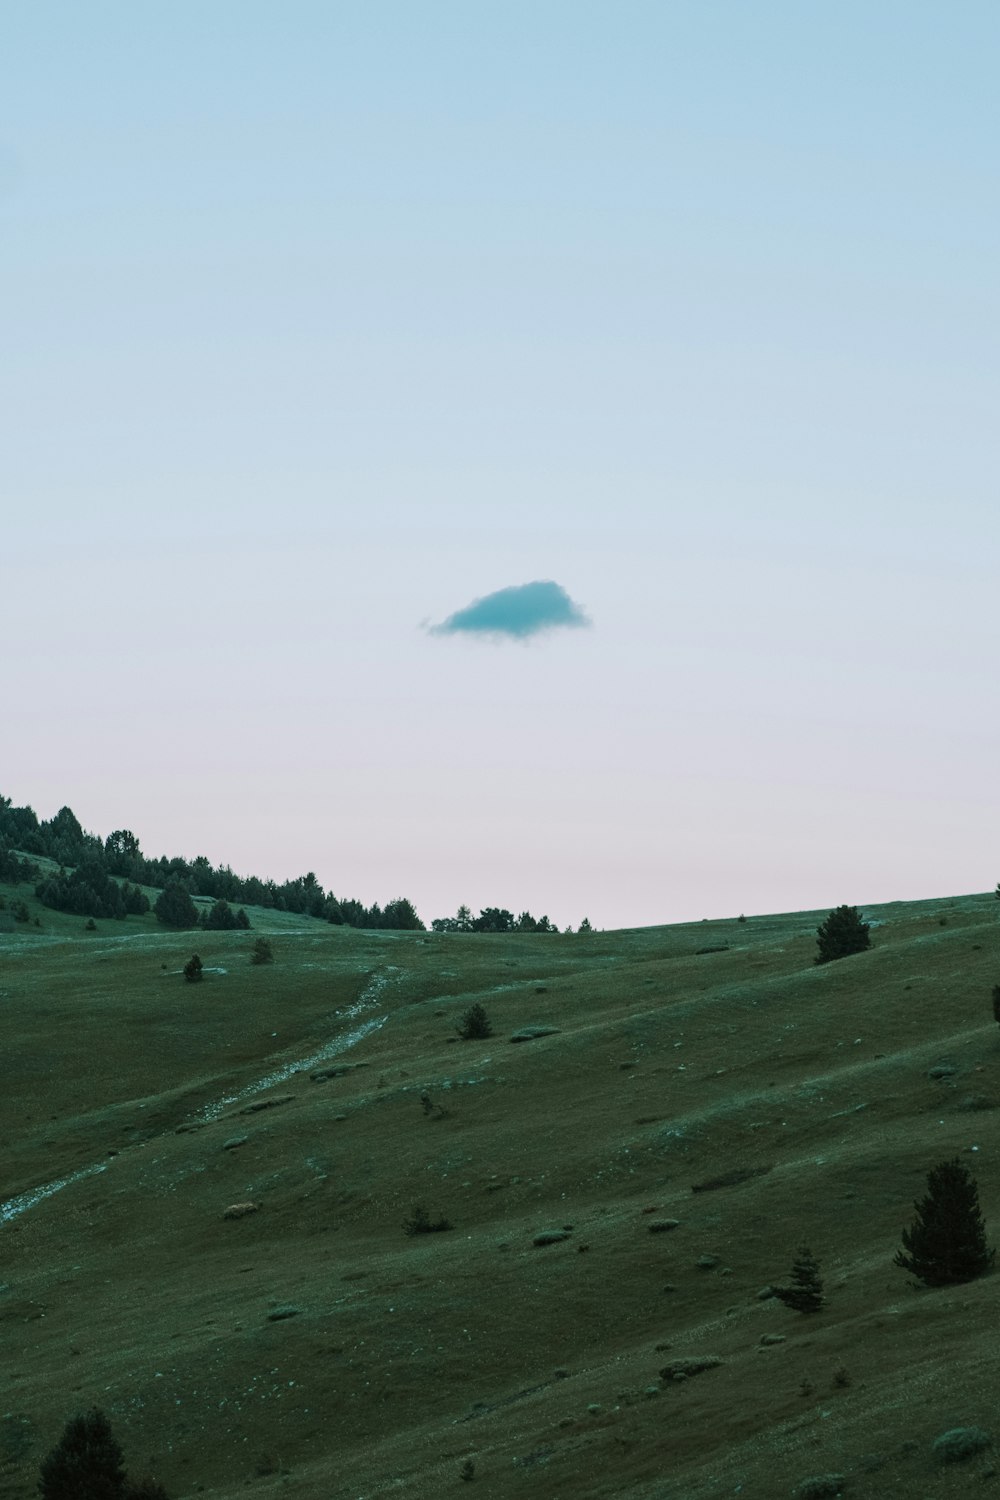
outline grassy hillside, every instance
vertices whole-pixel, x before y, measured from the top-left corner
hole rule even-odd
[[[97,1403],[109,1413],[132,1472],[154,1471],[174,1496],[294,1495],[304,1500],[458,1493],[529,1500],[774,1498],[816,1474],[844,1474],[846,1495],[944,1497],[992,1491],[990,1454],[947,1467],[931,1457],[931,1440],[949,1427],[977,1424],[1000,1435],[994,1277],[945,1291],[916,1290],[890,1262],[930,1165],[957,1153],[976,1170],[988,1226],[1000,1240],[1000,1043],[989,994],[1000,978],[993,896],[874,907],[873,950],[815,968],[816,912],[582,936],[377,934],[251,909],[252,933],[171,933],[142,918],[84,933],[82,920],[40,910],[21,887],[40,923],[0,935],[5,1145],[2,1170],[0,1479],[13,1500],[33,1494],[39,1463],[72,1413]],[[786,1275],[801,1240],[821,1259],[829,1305],[812,1318],[759,1293]],[[478,999],[497,1030],[489,1041],[459,1041],[456,1021]],[[417,1203],[454,1224],[448,1232],[408,1237],[402,1228]],[[710,1356],[721,1363],[681,1383],[659,1378],[668,1361]],[[200,986],[183,983],[180,967],[196,948],[210,972]],[[275,964],[250,966],[253,938],[272,936]],[[515,1046],[510,1034],[532,1024],[557,1029]],[[260,1206],[240,1219],[223,1217],[238,1202]],[[534,1244],[549,1229],[569,1231],[559,1243]]]

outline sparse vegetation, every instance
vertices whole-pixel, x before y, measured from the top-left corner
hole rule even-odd
[[[870,925],[863,920],[857,906],[841,905],[830,913],[817,930],[818,955],[815,960],[815,964],[822,964],[866,950],[870,947]]]
[[[994,983],[993,893],[957,902],[946,938],[936,936],[941,901],[894,906],[873,960],[811,975],[813,919],[756,915],[730,949],[694,961],[695,948],[724,945],[736,921],[602,934],[594,950],[502,935],[434,941],[308,926],[296,913],[247,908],[255,932],[217,932],[207,965],[228,965],[230,977],[207,990],[175,982],[199,934],[133,917],[143,941],[86,938],[84,917],[53,912],[42,938],[29,925],[10,937],[3,955],[9,1196],[89,1166],[109,1165],[0,1226],[8,1253],[0,1296],[11,1372],[31,1375],[0,1417],[0,1471],[13,1500],[29,1500],[40,1462],[65,1422],[67,1390],[98,1393],[124,1447],[158,1478],[126,1485],[124,1500],[203,1492],[205,1500],[254,1486],[257,1453],[306,1498],[367,1491],[389,1476],[372,1465],[385,1439],[399,1472],[460,1485],[463,1460],[475,1459],[475,1485],[504,1500],[552,1480],[586,1489],[590,1473],[572,1469],[581,1422],[600,1482],[626,1500],[667,1481],[647,1468],[667,1415],[676,1434],[669,1484],[685,1495],[745,1492],[791,1497],[803,1477],[851,1458],[843,1493],[868,1494],[877,1449],[887,1492],[979,1479],[993,1452],[931,1474],[931,1439],[963,1420],[991,1429],[983,1399],[992,1353],[986,1281],[954,1296],[913,1295],[888,1269],[904,1209],[922,1190],[927,1165],[980,1144],[982,1206],[993,1229],[987,1115],[966,1113],[966,1099],[991,1097],[995,1044],[981,1008]],[[757,1291],[770,1279],[788,1282],[796,1226],[821,1257],[829,1305],[810,1322]],[[521,1047],[463,1043],[453,1028],[476,1000],[503,1035],[549,1033]],[[928,1374],[920,1415],[898,1397],[919,1343]],[[328,1396],[350,1400],[350,1422],[334,1434],[312,1419]],[[502,1401],[489,1459],[476,1453],[474,1418]],[[245,974],[261,935],[280,959],[265,977]],[[873,1003],[872,967],[882,996],[907,992],[905,1037],[896,1005]],[[824,1459],[809,1435],[829,1429],[838,1439]],[[308,1066],[264,1089],[256,1084],[298,1062]],[[747,1440],[729,1446],[730,1419]],[[28,892],[0,887],[9,905]]]
[[[910,1227],[902,1232],[903,1249],[896,1253],[893,1263],[912,1274],[930,1288],[971,1281],[986,1273],[993,1265],[995,1252],[988,1244],[975,1180],[961,1161],[956,1157],[937,1165],[928,1173],[926,1196],[915,1204],[916,1216]]]
[[[1000,985],[994,985],[992,991],[992,1010],[994,1019],[1000,1026]]]

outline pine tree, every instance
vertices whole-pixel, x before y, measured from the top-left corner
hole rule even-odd
[[[819,1312],[824,1303],[823,1286],[817,1261],[808,1247],[800,1246],[792,1267],[792,1284],[787,1287],[774,1287],[775,1294],[785,1305],[803,1313]]]
[[[165,925],[180,929],[190,928],[198,925],[198,912],[185,885],[181,881],[174,879],[168,881],[154,905],[153,909],[159,921]]]
[[[188,961],[183,968],[184,979],[188,982],[200,982],[203,978],[203,966],[202,961],[196,953]]]
[[[987,1245],[983,1216],[979,1205],[977,1184],[968,1169],[956,1157],[932,1168],[927,1177],[927,1195],[915,1205],[916,1217],[910,1227],[902,1232],[903,1249],[896,1253],[893,1264],[913,1274],[927,1286],[936,1287],[968,1282],[984,1274],[992,1267],[995,1251]]]
[[[69,1420],[58,1443],[42,1463],[38,1487],[42,1500],[125,1500],[126,1480],[122,1451],[103,1412],[95,1408]]]
[[[856,906],[841,905],[829,914],[817,930],[818,955],[814,963],[821,964],[868,949],[870,945],[870,925],[864,922]]]
[[[992,1001],[993,1015],[999,1026],[1000,1024],[1000,985],[995,985],[992,990]]]
[[[460,1037],[465,1040],[480,1039],[486,1039],[493,1035],[493,1029],[484,1007],[477,1001],[464,1013],[457,1028]]]

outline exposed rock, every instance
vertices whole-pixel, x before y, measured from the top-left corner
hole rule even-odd
[[[547,1025],[536,1025],[521,1028],[509,1038],[512,1043],[528,1041],[560,1032],[560,1028]]]
[[[650,1222],[647,1227],[650,1233],[656,1234],[668,1232],[679,1226],[680,1221],[670,1218],[664,1219],[657,1219]]]
[[[565,1241],[570,1237],[570,1231],[563,1229],[551,1229],[538,1232],[533,1238],[533,1246],[541,1247]]]
[[[239,1202],[231,1205],[224,1210],[222,1217],[227,1220],[233,1220],[242,1218],[260,1211],[262,1205],[254,1202]]]
[[[250,1138],[246,1135],[232,1137],[223,1143],[222,1150],[227,1151],[235,1149],[247,1143]]]

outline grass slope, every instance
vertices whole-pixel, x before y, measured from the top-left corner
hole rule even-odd
[[[459,1467],[471,1458],[480,1497],[772,1500],[817,1473],[845,1474],[848,1496],[960,1496],[989,1467],[989,1455],[946,1467],[931,1458],[931,1439],[954,1425],[995,1425],[994,1279],[942,1291],[915,1290],[890,1263],[929,1166],[956,1152],[976,1170],[988,1226],[1000,1236],[997,1136],[1000,1048],[989,995],[998,978],[995,901],[989,895],[874,908],[873,951],[814,967],[816,912],[581,936],[376,934],[250,909],[253,933],[167,933],[150,919],[97,925],[42,910],[19,888],[42,925],[0,935],[5,1143],[2,1174],[0,1480],[11,1500],[33,1495],[39,1464],[71,1414],[97,1403],[109,1413],[132,1472],[155,1471],[172,1496],[424,1497],[464,1490]],[[801,1240],[820,1257],[829,1302],[807,1318],[758,1293],[784,1278]],[[489,1041],[458,1041],[455,1023],[474,999],[483,1003],[497,1031]],[[416,1203],[453,1221],[452,1232],[408,1237],[402,1227]],[[721,1363],[680,1383],[658,1379],[667,1361],[710,1356]],[[196,948],[210,972],[202,985],[184,984],[179,969]],[[276,963],[252,968],[248,951],[257,935],[272,936]],[[21,1211],[26,1194],[77,1173],[80,1177]],[[515,1046],[508,1037],[528,1024],[559,1029]],[[536,1234],[569,1226],[566,1240],[537,1248]],[[240,1201],[262,1205],[240,1220],[222,1214]]]

